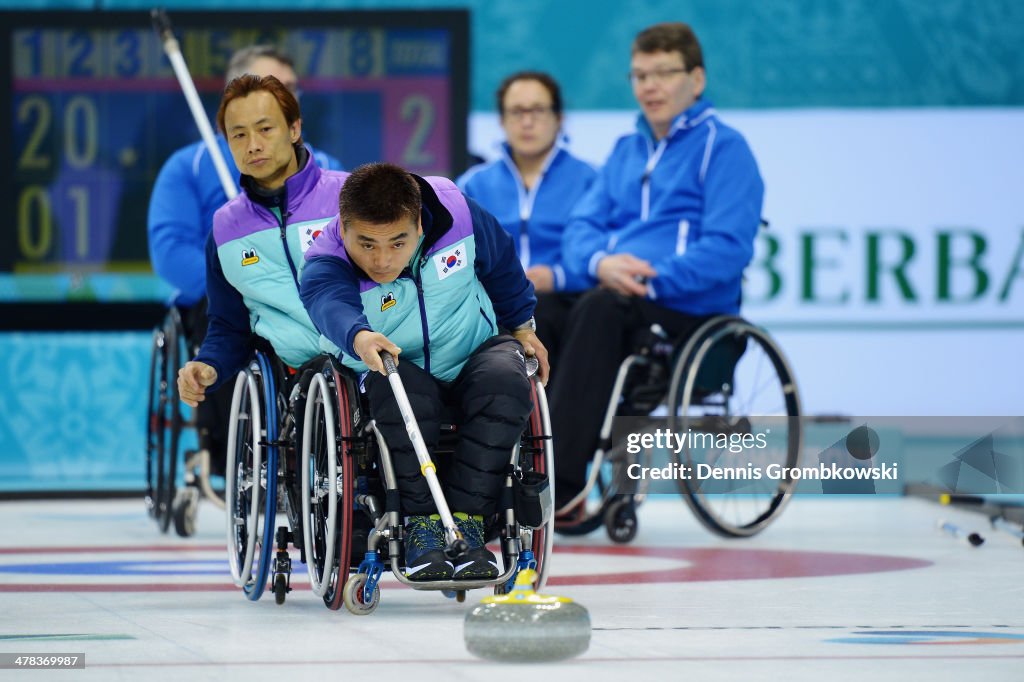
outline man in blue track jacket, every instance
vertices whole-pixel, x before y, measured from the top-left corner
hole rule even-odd
[[[549,351],[553,368],[557,371],[559,350],[566,317],[581,292],[592,285],[586,275],[570,276],[562,265],[562,237],[574,206],[592,184],[597,174],[593,167],[569,153],[562,130],[563,104],[560,85],[549,74],[537,71],[520,71],[505,77],[496,93],[496,103],[506,140],[501,146],[501,158],[471,168],[456,181],[461,190],[495,216],[514,239],[520,260],[535,288],[538,300],[536,311],[537,331]]]
[[[406,571],[411,580],[428,580],[492,578],[498,576],[497,561],[484,546],[484,518],[494,515],[514,444],[518,441],[532,408],[524,353],[539,357],[542,379],[548,374],[546,351],[534,334],[533,313],[536,301],[511,239],[492,216],[466,198],[448,178],[419,178],[392,164],[376,163],[357,168],[346,181],[339,198],[340,212],[308,252],[301,288],[302,301],[322,334],[342,349],[343,364],[366,375],[364,385],[371,410],[392,454],[406,525]],[[444,556],[443,530],[382,365],[381,350],[401,358],[397,368],[429,451],[438,443],[442,404],[453,407],[459,437],[453,459],[441,477],[445,497],[471,550],[455,565]]]
[[[674,338],[685,338],[710,316],[739,312],[742,272],[751,259],[762,208],[763,185],[754,156],[742,135],[719,120],[711,103],[701,97],[707,84],[700,44],[690,27],[681,23],[656,24],[640,32],[633,43],[630,74],[634,95],[642,110],[635,133],[620,138],[592,188],[577,205],[563,239],[563,259],[566,269],[600,287],[581,298],[568,317],[558,373],[550,396],[557,461],[556,503],[565,518],[578,509],[588,463],[596,450],[601,420],[610,396],[617,368],[630,350],[631,334],[657,323]]]

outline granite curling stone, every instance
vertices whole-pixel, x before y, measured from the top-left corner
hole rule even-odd
[[[464,637],[468,651],[478,657],[499,661],[525,663],[555,661],[574,657],[586,651],[590,643],[591,627],[589,613],[583,606],[563,597],[537,594],[532,587],[538,576],[535,571],[526,568],[517,575],[513,591],[509,594],[484,598],[465,618]]]

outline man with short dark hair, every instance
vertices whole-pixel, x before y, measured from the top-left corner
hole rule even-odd
[[[162,166],[152,190],[148,213],[148,247],[154,271],[174,289],[171,303],[179,307],[190,348],[203,342],[207,327],[205,243],[212,229],[214,212],[228,201],[225,190],[218,176],[209,151],[202,140],[175,151]],[[242,75],[273,76],[298,99],[298,77],[291,57],[275,46],[262,44],[243,47],[233,54],[228,64],[225,85]],[[200,448],[210,453],[212,470],[219,474],[224,468],[228,417],[231,397],[229,389],[208,397],[197,412]],[[216,139],[231,176],[237,181],[239,174],[226,139],[219,134]],[[317,165],[324,169],[341,170],[341,163],[331,155],[309,147]]]
[[[299,298],[299,278],[305,252],[336,213],[336,199],[348,174],[320,169],[302,140],[300,106],[292,93],[274,76],[243,75],[228,84],[217,115],[218,128],[224,133],[241,176],[242,193],[217,211],[206,247],[206,263],[209,310],[209,329],[196,357],[179,370],[178,386],[181,399],[192,407],[205,400],[207,394],[238,374],[253,352],[255,336],[266,340],[283,363],[298,369],[324,351],[338,350],[321,346],[322,341]]]
[[[619,139],[593,187],[577,206],[563,237],[563,261],[567,269],[586,276],[597,288],[585,294],[569,313],[557,376],[550,393],[557,462],[556,504],[564,517],[579,509],[588,465],[596,449],[600,425],[611,394],[617,368],[630,351],[631,336],[637,331],[657,324],[678,340],[686,337],[710,316],[739,312],[742,272],[752,258],[754,239],[759,226],[764,188],[754,156],[741,134],[721,122],[710,102],[703,98],[707,78],[700,44],[688,24],[665,22],[640,31],[633,42],[629,79],[641,110],[636,132]]]
[[[340,216],[327,227],[307,254],[300,295],[311,317],[325,337],[343,349],[342,364],[366,374],[364,384],[372,414],[391,451],[406,523],[406,573],[411,580],[480,579],[498,577],[496,558],[484,546],[484,520],[494,515],[513,449],[523,430],[532,407],[524,354],[538,356],[542,380],[548,375],[546,352],[534,333],[533,313],[536,301],[510,237],[493,217],[461,193],[452,181],[439,177],[419,178],[392,164],[374,163],[357,168],[345,183],[339,198]],[[459,438],[452,461],[440,478],[446,500],[471,551],[455,565],[445,557],[443,529],[379,357],[384,350],[399,358],[398,370],[429,451],[439,440],[441,408],[445,403],[453,408]]]

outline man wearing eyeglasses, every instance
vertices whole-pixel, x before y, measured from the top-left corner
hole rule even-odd
[[[702,97],[707,81],[700,44],[690,26],[682,23],[665,23],[646,28],[635,37],[628,77],[641,110],[636,131],[619,139],[594,185],[577,206],[563,237],[563,264],[568,270],[588,277],[598,287],[585,295],[573,308],[567,320],[561,359],[551,393],[552,424],[557,458],[556,504],[569,524],[581,507],[587,465],[596,451],[601,421],[609,400],[619,363],[629,354],[633,335],[657,323],[674,339],[683,339],[712,315],[738,313],[742,272],[751,259],[762,207],[763,185],[754,156],[742,135],[720,121],[711,103]]]
[[[152,190],[148,214],[148,244],[151,261],[156,274],[174,288],[171,304],[179,307],[189,345],[197,348],[205,337],[207,326],[205,245],[213,224],[214,213],[228,200],[205,144],[200,140],[178,150],[163,164]],[[245,74],[275,77],[298,99],[298,80],[291,57],[272,45],[251,45],[235,51],[228,63],[225,85]],[[198,411],[199,447],[212,455],[211,466],[217,474],[224,469],[227,419],[230,407],[231,390],[214,392]],[[240,176],[225,136],[217,135],[217,142],[230,174],[237,186]],[[340,161],[322,151],[312,150],[317,165],[322,169],[341,170]]]

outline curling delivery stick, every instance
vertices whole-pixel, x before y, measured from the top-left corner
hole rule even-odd
[[[171,64],[202,138],[214,164],[218,176],[228,200],[235,198],[238,192],[235,182],[231,176],[212,129],[177,41],[175,37],[167,13],[161,8],[155,8],[150,11],[155,30],[161,38],[162,46]]]
[[[406,393],[393,356],[385,351],[381,351],[380,356],[383,362],[391,388],[394,394],[410,440],[412,444],[423,475],[426,479],[432,496],[439,513],[448,543],[446,553],[450,559],[468,552],[468,546],[457,526],[446,502],[436,472],[436,468],[427,450]]]

